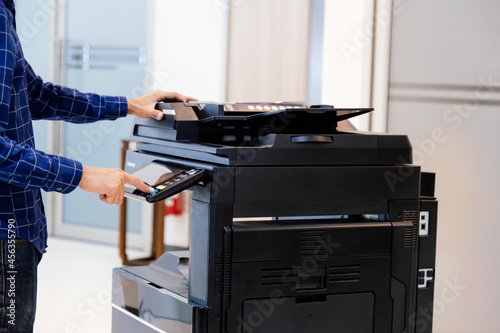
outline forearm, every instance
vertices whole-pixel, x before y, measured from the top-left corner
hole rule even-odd
[[[91,93],[83,93],[77,90],[53,84],[49,82],[45,82],[38,76],[33,71],[28,64],[26,67],[27,83],[30,110],[33,119],[39,119],[62,120],[77,123],[87,123],[99,120],[113,120],[117,118],[126,116],[127,112],[127,101],[125,97],[99,95]]]
[[[59,86],[55,86],[49,83],[44,83],[39,93],[30,102],[30,108],[33,119],[62,120],[75,123],[88,123],[100,120],[113,120],[127,115],[127,101],[125,97],[104,96],[95,94],[86,93],[82,93],[76,90]]]

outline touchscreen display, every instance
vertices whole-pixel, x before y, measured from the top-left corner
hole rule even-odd
[[[150,186],[155,187],[159,185],[165,181],[179,173],[183,172],[184,169],[177,168],[171,165],[166,165],[161,163],[155,162],[151,162],[144,166],[134,170],[131,174],[137,177]],[[130,185],[129,185],[131,188],[136,189]]]
[[[196,183],[200,180],[204,173],[203,169],[192,169],[153,161],[131,172],[131,174],[137,177],[149,186],[153,187],[155,191],[152,193],[146,193],[142,192],[133,186],[125,183],[125,196],[150,202],[158,201],[181,191]]]

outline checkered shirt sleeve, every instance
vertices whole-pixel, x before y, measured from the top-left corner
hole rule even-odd
[[[75,90],[45,82],[35,74],[31,67],[19,53],[20,48],[19,41],[14,39],[9,31],[13,28],[5,11],[0,13],[0,94],[0,181],[27,189],[41,188],[46,191],[70,192],[77,186],[81,178],[82,170],[82,163],[59,156],[47,154],[35,149],[31,124],[31,119],[39,119],[62,120],[77,123],[86,123],[104,119],[114,119],[127,115],[127,102],[125,98],[82,93]]]

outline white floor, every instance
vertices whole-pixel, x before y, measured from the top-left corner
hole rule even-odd
[[[122,266],[117,247],[103,245],[53,237],[49,237],[49,247],[39,266],[39,274],[37,308],[37,312],[35,324],[35,333],[111,333],[111,276],[113,268]],[[132,256],[142,254],[129,251]]]

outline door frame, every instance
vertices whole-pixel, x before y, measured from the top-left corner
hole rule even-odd
[[[85,226],[66,223],[63,219],[63,195],[52,192],[48,192],[46,198],[46,209],[48,218],[47,225],[49,235],[59,236],[89,241],[99,242],[114,245],[118,245],[119,237],[118,227],[116,230]],[[51,46],[49,49],[49,80],[56,84],[65,85],[66,81],[66,59],[65,54],[66,50],[67,30],[67,1],[51,0],[49,7],[51,13],[50,32]],[[153,211],[151,205],[143,204],[141,207],[141,225],[140,232],[127,232],[127,244],[139,250],[149,252],[151,251],[152,224]],[[48,129],[48,153],[52,154],[61,155],[64,153],[64,144],[65,140],[63,123],[59,121],[51,121],[47,123]],[[153,10],[150,5],[150,1],[147,1],[147,12],[149,13]]]

